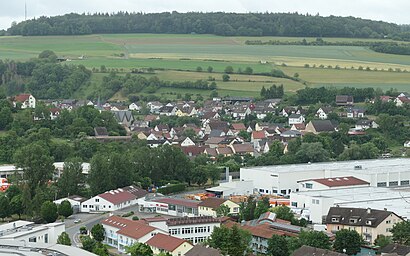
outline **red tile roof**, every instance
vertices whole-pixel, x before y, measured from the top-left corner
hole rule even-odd
[[[102,224],[121,229],[126,227],[129,226],[133,226],[137,225],[137,222],[117,216],[114,215],[100,222],[102,223]]]
[[[330,187],[350,186],[361,185],[369,185],[370,183],[366,181],[362,180],[352,176],[348,176],[346,177],[324,178],[320,179],[311,179],[311,181],[314,181],[323,185]]]
[[[116,205],[120,203],[136,199],[136,196],[129,192],[122,189],[118,189],[120,190],[116,190],[108,191],[104,193],[97,195],[100,197]]]
[[[158,233],[146,242],[147,245],[158,248],[158,249],[162,249],[168,252],[172,252],[184,243],[190,243],[187,241],[182,239],[159,233]]]
[[[20,102],[24,102],[29,99],[29,97],[32,95],[30,94],[21,94],[14,97],[14,99],[15,101]]]
[[[250,144],[235,144],[231,147],[233,147],[235,153],[253,153],[254,151],[253,146]]]
[[[244,124],[242,123],[233,123],[232,126],[233,129],[239,131],[246,130],[246,128]]]
[[[264,131],[253,131],[252,134],[252,138],[255,139],[262,139],[266,138],[266,135]]]
[[[298,235],[296,234],[272,228],[268,223],[252,226],[246,225],[242,226],[235,222],[231,221],[227,221],[224,225],[229,228],[231,228],[235,225],[237,225],[240,229],[249,231],[252,235],[253,236],[269,239],[274,235],[289,236],[290,236],[294,237]]]
[[[189,200],[184,199],[168,198],[160,198],[162,199],[158,199],[154,201],[167,204],[178,205],[180,205],[192,208],[197,208],[199,203],[200,203],[199,201]]]
[[[102,223],[102,224],[117,228],[120,230],[116,233],[121,234],[130,237],[130,238],[139,239],[144,236],[155,230],[156,230],[156,228],[149,226],[145,220],[134,221],[116,216],[112,216],[100,222]]]

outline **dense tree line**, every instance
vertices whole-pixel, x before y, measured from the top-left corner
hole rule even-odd
[[[293,36],[316,37],[346,37],[369,38],[382,38],[387,35],[400,35],[402,28],[396,24],[350,17],[338,17],[334,16],[324,17],[317,15],[306,15],[295,13],[248,13],[244,14],[219,12],[211,13],[198,13],[194,12],[186,13],[170,12],[158,13],[136,13],[121,12],[114,14],[103,13],[87,14],[67,14],[62,16],[48,17],[42,17],[12,25],[6,33],[13,35],[73,35],[115,33],[165,33],[188,34],[192,33],[201,34],[213,34],[225,36]]]
[[[81,65],[77,66],[73,65],[62,65],[57,62],[57,57],[52,51],[44,51],[39,56],[39,58],[30,60],[25,62],[18,62],[6,60],[4,62],[0,60],[0,87],[4,88],[7,95],[14,95],[25,92],[29,92],[37,98],[42,99],[47,99],[68,98],[72,97],[75,92],[89,85],[92,72]]]
[[[260,95],[262,99],[269,99],[282,98],[284,95],[284,89],[283,84],[282,84],[278,86],[274,84],[271,87],[267,89],[263,86],[260,92]]]
[[[115,93],[122,89],[124,94],[128,95],[142,92],[151,93],[155,93],[158,89],[163,87],[178,88],[194,89],[205,90],[213,90],[217,88],[216,82],[210,82],[202,80],[192,81],[173,82],[161,80],[156,76],[148,78],[138,75],[133,77],[131,74],[127,74],[124,76],[118,76],[115,72],[111,72],[109,75],[104,77],[101,85],[99,89],[94,92],[92,97],[96,98],[100,97],[104,99],[108,99],[112,97]]]
[[[329,41],[326,41],[321,38],[317,38],[313,41],[308,41],[305,39],[298,41],[291,41],[271,40],[267,41],[257,40],[247,40],[244,44],[251,45],[290,45],[313,46],[354,46],[367,47],[376,52],[391,54],[404,55],[410,55],[410,45],[406,43],[387,42],[383,42],[377,41],[378,42],[366,41],[337,41],[333,42]]]
[[[335,103],[336,97],[338,95],[350,95],[354,97],[354,102],[364,102],[365,100],[369,100],[374,98],[376,94],[376,90],[373,88],[362,88],[346,87],[342,88],[328,87],[321,87],[315,88],[307,87],[297,91],[296,96],[291,104],[300,105],[306,105],[320,103]]]

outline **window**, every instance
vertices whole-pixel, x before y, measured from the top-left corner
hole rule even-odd
[[[357,219],[355,218],[350,218],[349,221],[349,223],[357,223]]]
[[[398,181],[391,181],[390,183],[389,181],[389,186],[398,186]]]
[[[391,232],[391,228],[386,228],[386,232]]]
[[[321,202],[317,199],[312,199],[312,204],[318,204]]]
[[[87,205],[83,205],[83,208],[87,208]]]
[[[377,182],[377,187],[386,187],[387,185],[387,183],[385,182],[379,182],[378,184]]]
[[[387,220],[386,223],[386,224],[390,224],[391,222],[391,220]]]
[[[297,207],[297,202],[291,202],[291,206],[296,207]]]
[[[410,185],[410,181],[408,180],[405,180],[401,181],[400,185],[401,183],[401,186],[405,186]]]
[[[309,183],[306,183],[306,188],[308,189],[312,189],[313,188],[313,184]]]
[[[99,202],[99,199],[97,198],[96,197],[95,202]]]
[[[176,206],[171,204],[168,206],[168,209],[171,211],[175,211],[176,210]]]
[[[286,190],[281,190],[281,194],[285,195],[286,194]]]
[[[330,221],[335,222],[339,222],[339,218],[332,218],[332,220]]]
[[[29,242],[37,242],[37,238],[35,237],[31,237],[30,239],[29,237]]]
[[[372,225],[372,222],[369,220],[367,220],[366,223],[368,225]]]
[[[259,192],[263,193],[264,191],[264,189],[259,189]]]

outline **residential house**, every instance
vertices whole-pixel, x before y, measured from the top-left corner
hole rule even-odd
[[[347,108],[346,111],[346,117],[349,118],[364,118],[365,116],[365,109],[357,107],[353,108]]]
[[[205,134],[210,134],[212,130],[226,131],[229,130],[229,123],[224,121],[214,120],[205,125]]]
[[[410,104],[410,98],[408,97],[402,96],[400,97],[401,96],[397,97],[394,101],[394,103],[395,103],[397,107],[401,107],[405,105],[406,104]]]
[[[17,107],[17,104],[21,104],[21,108],[23,109],[30,108],[35,108],[36,106],[36,100],[34,96],[30,94],[21,94],[14,97],[13,102],[14,107]]]
[[[403,245],[397,244],[390,244],[380,249],[379,252],[381,255],[382,256],[410,256],[410,246]]]
[[[184,255],[187,256],[222,256],[222,255],[218,249],[213,249],[215,248],[205,246],[200,244],[197,244],[189,251]]]
[[[295,124],[291,126],[291,130],[300,131],[305,131],[306,127],[307,126],[303,123],[301,124]]]
[[[128,107],[129,110],[134,111],[139,111],[141,110],[141,106],[140,106],[136,103],[131,103]]]
[[[253,131],[251,134],[251,142],[255,144],[256,143],[262,140],[267,138],[267,136],[264,130],[260,131]]]
[[[323,249],[318,248],[305,245],[303,245],[303,246],[296,250],[290,255],[293,256],[348,256],[347,254],[341,253],[336,252],[331,250]]]
[[[180,143],[180,146],[183,147],[189,147],[194,146],[196,145],[194,141],[188,137],[184,138],[183,139]]]
[[[322,107],[318,109],[316,113],[316,117],[322,120],[327,119],[328,119],[328,115],[333,112],[331,107]]]
[[[105,232],[104,243],[115,248],[120,252],[123,253],[126,251],[126,247],[130,246],[135,243],[145,243],[157,234],[167,234],[167,232],[161,229],[153,227],[149,225],[143,220],[135,221],[113,215],[105,219],[101,223]]]
[[[359,187],[363,187],[370,186],[370,183],[352,176],[348,176],[344,177],[340,177],[326,178],[314,179],[304,180],[298,181],[299,187],[299,191],[320,190],[337,189],[344,188]]]
[[[305,122],[305,118],[302,114],[298,114],[292,113],[294,114],[289,115],[288,120],[289,125],[291,126],[295,124],[301,124]]]
[[[405,149],[406,148],[410,148],[410,141],[406,141],[404,144]]]
[[[227,206],[230,210],[230,214],[234,215],[239,214],[239,205],[231,201],[231,200],[213,197],[211,197],[204,200],[198,204],[199,216],[208,216],[217,217],[217,211],[216,213],[217,208],[218,208],[223,205]]]
[[[330,120],[311,120],[306,126],[305,132],[308,132],[316,134],[323,132],[334,132],[336,129]]]
[[[354,100],[353,96],[349,95],[337,95],[336,98],[336,105],[341,106],[352,106],[354,104]]]
[[[404,221],[401,217],[390,211],[373,209],[336,207],[331,207],[326,217],[325,223],[326,223],[328,231],[335,232],[342,229],[355,230],[361,235],[366,242],[373,244],[378,235],[392,236],[391,229],[395,224]]]
[[[157,101],[152,101],[154,102],[149,102],[148,101],[147,106],[150,111],[150,113],[152,113],[159,114],[161,109],[163,106],[163,104]]]
[[[361,119],[357,121],[355,125],[355,128],[359,130],[366,130],[372,128],[373,128],[377,129],[379,126],[375,121],[371,120],[363,119]]]
[[[234,144],[230,145],[231,148],[234,154],[237,154],[243,156],[247,154],[251,155],[252,157],[254,154],[254,149],[252,144],[244,143],[242,144]]]
[[[201,154],[204,154],[206,149],[210,149],[209,148],[202,146],[198,146],[194,145],[196,146],[191,146],[181,147],[181,149],[185,155],[189,157],[189,158],[193,158]]]
[[[165,235],[160,233],[158,233],[146,242],[146,244],[150,246],[154,254],[156,255],[162,252],[168,253],[172,255],[173,256],[184,256],[187,252],[193,248],[193,245],[189,242],[183,239],[177,238],[169,235]]]
[[[72,208],[74,213],[78,213],[79,212],[81,208],[81,204],[87,200],[86,198],[76,195],[70,195],[70,196],[53,201],[54,203],[58,205],[62,203],[62,202],[68,200],[66,201],[70,202]]]
[[[55,120],[60,115],[61,109],[57,108],[52,108],[48,111],[50,111],[50,120]]]
[[[175,116],[178,109],[176,106],[170,105],[167,104],[167,105],[160,108],[159,113],[160,115],[171,116]]]

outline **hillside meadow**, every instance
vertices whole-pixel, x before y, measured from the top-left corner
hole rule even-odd
[[[286,91],[291,93],[305,86],[303,82],[310,86],[337,86],[372,87],[385,89],[396,88],[403,91],[410,88],[410,72],[387,72],[392,70],[410,71],[410,56],[377,53],[364,47],[350,46],[305,46],[283,45],[246,45],[245,40],[260,40],[299,41],[304,38],[274,37],[225,37],[210,35],[138,34],[110,34],[106,35],[26,37],[15,36],[11,37],[0,37],[0,59],[24,60],[35,57],[43,50],[48,49],[55,51],[59,56],[71,59],[65,64],[81,64],[91,69],[98,69],[103,65],[110,69],[116,69],[120,72],[128,72],[133,69],[146,68],[154,68],[158,77],[163,80],[176,81],[207,79],[211,76],[217,81],[219,95],[257,96],[262,86],[268,87],[272,84],[284,84]],[[255,73],[269,72],[274,68],[280,69],[290,76],[298,74],[302,82],[263,76],[231,75],[231,82],[222,82],[222,74],[226,66],[232,66],[236,72],[250,66]],[[187,93],[209,95],[209,91],[161,88],[156,94]],[[90,88],[82,88],[79,97],[86,96],[89,91],[97,88],[104,74],[95,73]],[[324,38],[328,41],[378,41],[370,39]],[[358,67],[371,69],[373,71],[358,71]],[[213,69],[213,74],[206,71],[210,65]],[[201,67],[203,72],[196,72],[197,67]],[[117,98],[126,97],[119,92]],[[316,38],[306,38],[307,41],[312,41]],[[307,63],[310,68],[304,68]],[[86,58],[80,60],[81,55]],[[320,65],[327,68],[318,68]]]

